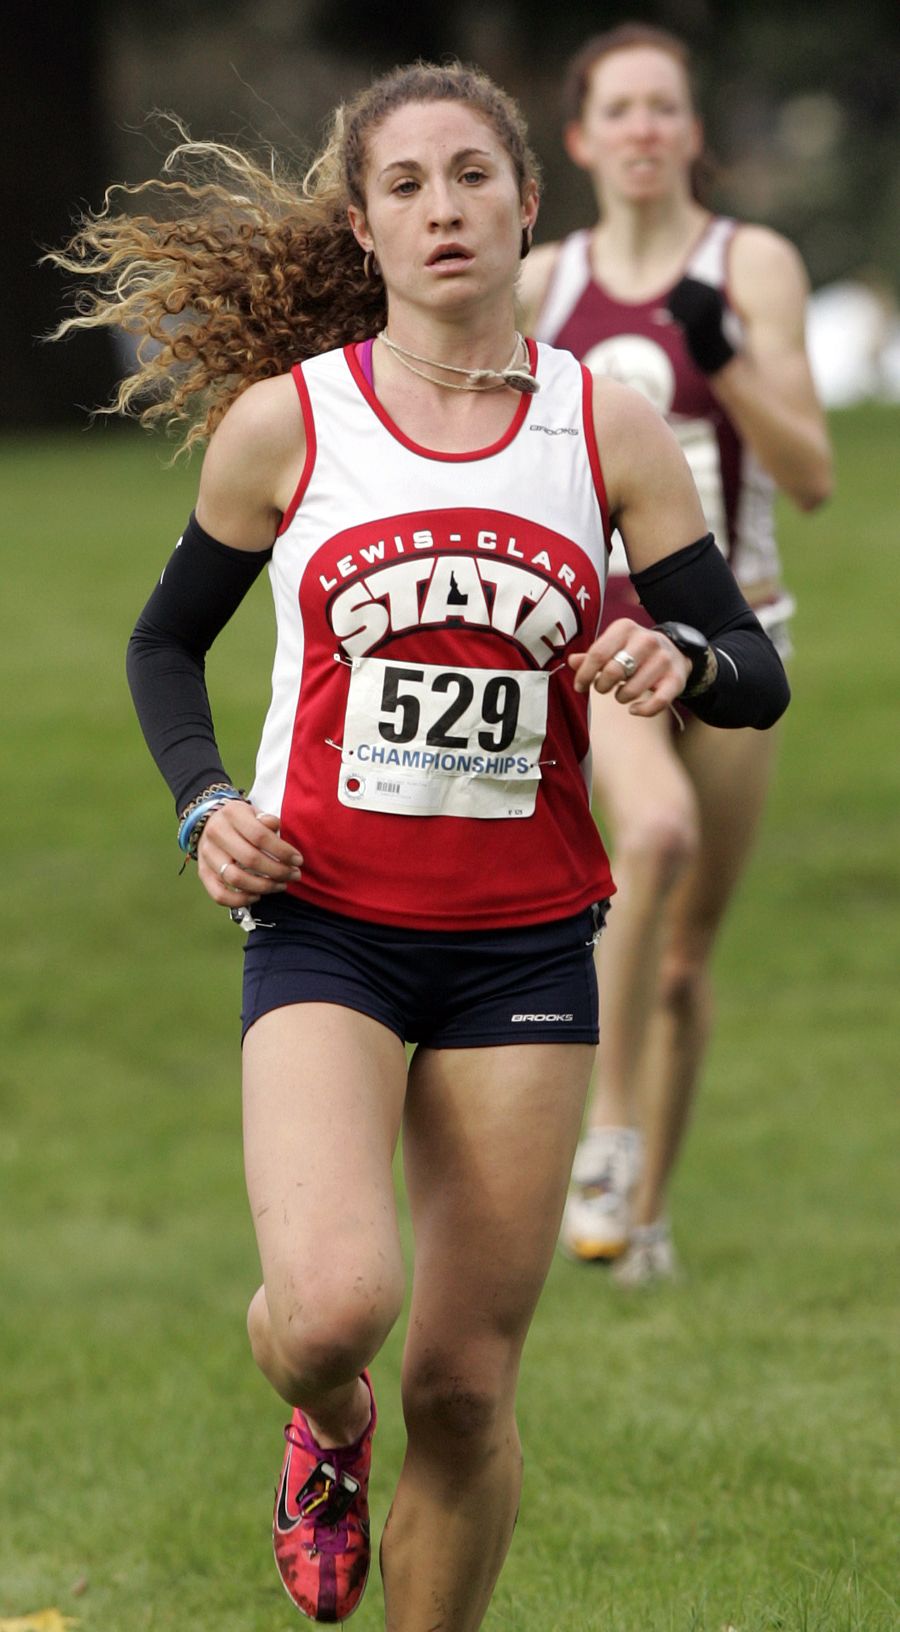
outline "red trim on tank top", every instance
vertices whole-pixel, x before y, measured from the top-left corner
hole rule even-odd
[[[582,399],[584,432],[589,461],[602,519],[604,539],[608,556],[611,548],[611,534],[609,518],[608,500],[597,441],[593,412],[593,376],[590,371],[584,364],[580,364],[582,376]]]
[[[302,471],[297,486],[290,502],[283,515],[277,537],[284,533],[292,520],[307,488],[312,475],[316,457],[317,446],[314,417],[307,385],[302,372],[302,365],[298,363],[293,366],[291,373],[298,393],[306,436],[306,455]]]
[[[507,430],[496,442],[486,447],[464,452],[449,452],[430,449],[413,441],[396,424],[381,404],[361,365],[357,345],[351,344],[344,348],[344,355],[353,378],[365,399],[385,428],[399,443],[420,457],[442,462],[473,462],[496,455],[510,445],[521,428],[528,411],[531,399],[523,393]],[[537,373],[537,345],[531,338],[526,341],[531,371]]]

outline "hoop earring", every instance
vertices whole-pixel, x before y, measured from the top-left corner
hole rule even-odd
[[[527,257],[532,247],[533,239],[533,230],[531,226],[523,227],[520,251],[520,259],[523,260]]]
[[[381,270],[374,253],[371,249],[365,253],[363,260],[363,268],[366,279],[370,281],[375,281],[381,277]]]

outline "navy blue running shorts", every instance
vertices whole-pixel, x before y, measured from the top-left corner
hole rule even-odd
[[[252,911],[261,922],[247,936],[244,965],[242,1035],[264,1014],[279,1007],[306,1002],[329,1002],[366,1014],[394,1031],[402,1041],[437,1048],[483,1047],[514,1043],[598,1042],[598,1003],[593,951],[607,912],[607,900],[562,920],[517,928],[451,932],[409,929],[368,923],[281,895],[261,898]]]

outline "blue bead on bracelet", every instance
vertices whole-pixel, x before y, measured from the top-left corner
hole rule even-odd
[[[178,845],[185,855],[195,860],[200,837],[206,822],[214,811],[227,802],[234,800],[242,800],[247,796],[239,790],[234,788],[220,788],[199,797],[188,810],[181,822],[178,832]]]

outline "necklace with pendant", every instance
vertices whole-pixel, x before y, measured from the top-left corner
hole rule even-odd
[[[513,353],[505,368],[498,370],[485,368],[467,369],[425,358],[407,350],[391,340],[386,331],[382,329],[377,336],[404,367],[420,377],[445,388],[460,391],[486,391],[499,389],[507,386],[525,395],[531,395],[539,391],[540,384],[527,366],[528,350],[522,335],[517,332]],[[434,377],[414,365],[422,362],[428,368],[465,376],[461,382]],[[524,349],[526,360],[525,366],[517,365],[517,358]]]

